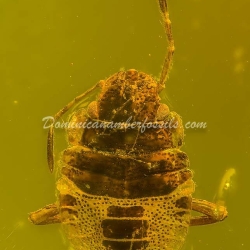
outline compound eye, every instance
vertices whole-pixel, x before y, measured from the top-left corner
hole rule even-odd
[[[97,101],[95,101],[91,102],[88,106],[87,111],[88,116],[93,119],[99,119],[99,115],[98,110]]]
[[[156,120],[161,121],[165,120],[167,116],[168,116],[170,112],[169,107],[165,104],[160,104],[159,108],[158,108],[156,116]]]

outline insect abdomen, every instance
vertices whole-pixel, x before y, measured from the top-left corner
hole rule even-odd
[[[148,231],[149,224],[147,220],[143,219],[144,210],[142,206],[120,207],[121,206],[110,206],[107,210],[107,219],[103,220],[101,224],[103,231],[104,240],[103,241],[103,245],[108,249],[118,250],[133,249],[146,249],[146,246],[149,244]]]
[[[165,196],[149,197],[134,199],[120,199],[109,197],[89,195],[78,190],[71,181],[61,178],[58,183],[58,187],[60,191],[60,201],[62,224],[67,235],[76,250],[133,250],[153,250],[157,249],[162,250],[176,250],[180,249],[184,242],[188,229],[190,221],[191,201],[191,194],[193,191],[193,182],[189,179],[185,184],[181,185],[170,194]],[[134,215],[135,217],[125,217],[121,210],[134,208],[132,207],[139,207],[144,209],[143,213]],[[118,207],[117,214],[109,214],[110,207]],[[74,200],[74,205],[66,202],[67,200],[72,202]]]
[[[142,155],[137,159],[124,155],[95,151],[82,146],[75,146],[64,151],[63,158],[65,165],[62,169],[62,177],[58,182],[58,187],[60,194],[60,205],[62,213],[63,224],[68,235],[76,249],[104,250],[139,250],[144,249],[148,250],[159,249],[171,250],[181,246],[186,234],[189,225],[191,205],[191,195],[193,191],[192,172],[187,168],[189,163],[187,155],[178,149],[171,149]],[[78,247],[84,245],[85,248]]]

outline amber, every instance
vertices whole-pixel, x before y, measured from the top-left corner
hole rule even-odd
[[[194,190],[193,174],[189,167],[189,160],[187,155],[180,149],[183,144],[184,132],[181,118],[178,114],[170,110],[166,104],[162,103],[159,94],[163,88],[171,66],[174,47],[166,0],[158,0],[164,23],[169,45],[159,82],[150,75],[133,69],[118,72],[97,84],[75,99],[63,108],[54,116],[56,121],[72,108],[68,124],[78,124],[85,125],[77,127],[70,126],[66,129],[67,133],[68,147],[62,152],[61,163],[57,165],[58,180],[56,185],[57,191],[57,199],[55,204],[48,205],[30,214],[29,218],[32,223],[39,225],[61,223],[69,241],[75,250],[178,250],[182,248],[190,225],[202,225],[221,221],[227,217],[227,212],[224,206],[192,198]],[[48,162],[50,170],[54,171],[54,128],[52,123],[48,136]],[[98,88],[101,89],[96,99],[83,108],[84,98]],[[192,210],[200,212],[202,216],[194,217],[190,216]]]

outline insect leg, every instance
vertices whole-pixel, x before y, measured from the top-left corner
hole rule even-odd
[[[29,219],[33,224],[38,225],[42,225],[51,224],[60,223],[61,221],[58,208],[56,204],[50,204],[36,211],[29,214]]]
[[[226,208],[226,207],[218,205],[219,204],[212,203],[205,200],[204,200],[193,198],[192,201],[192,210],[200,213],[204,215],[192,217],[190,222],[190,226],[193,226],[210,224],[222,221],[226,218],[228,214]]]
[[[82,100],[86,95],[90,93],[100,86],[103,82],[104,81],[100,81],[100,82],[96,84],[91,88],[85,92],[75,98],[63,108],[54,115],[54,122],[55,122],[64,114],[71,108]],[[53,172],[54,166],[54,126],[52,123],[49,129],[47,140],[47,160],[50,171]]]
[[[171,22],[169,18],[169,16],[167,0],[158,0],[158,1],[164,24],[164,27],[167,38],[168,44],[167,53],[165,57],[163,66],[160,78],[159,84],[162,88],[159,89],[161,89],[163,88],[166,80],[167,80],[169,72],[170,71],[172,66],[173,56],[175,50],[173,37],[172,32]]]

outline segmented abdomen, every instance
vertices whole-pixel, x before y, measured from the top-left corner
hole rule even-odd
[[[95,151],[82,146],[75,146],[64,151],[63,159],[65,164],[62,168],[62,177],[58,180],[59,199],[64,228],[75,249],[80,250],[156,250],[176,250],[181,248],[185,239],[190,221],[191,201],[191,196],[193,189],[192,172],[187,168],[189,163],[187,155],[178,149],[172,149],[143,155],[138,159],[124,155]]]

